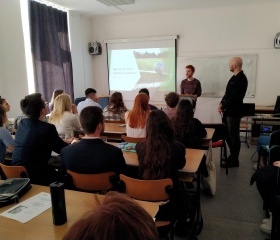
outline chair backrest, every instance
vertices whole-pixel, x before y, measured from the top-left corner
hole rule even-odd
[[[74,172],[70,170],[67,170],[67,172],[72,178],[72,182],[75,188],[77,188],[81,190],[90,191],[94,191],[107,190],[113,187],[110,181],[110,177],[115,175],[115,172],[109,172],[94,174],[85,174]]]
[[[133,143],[137,143],[145,140],[147,138],[139,138],[129,137],[125,135],[121,135],[121,139],[125,141],[126,142]]]
[[[8,166],[1,163],[0,162],[0,166],[2,170],[6,177],[7,178],[27,178],[28,176],[28,174],[26,168],[23,166]]]
[[[221,140],[225,140],[228,134],[228,130],[227,126],[223,123],[203,123],[204,128],[214,128],[215,130],[214,135],[213,133],[212,141],[213,143]]]
[[[85,97],[80,97],[78,98],[77,98],[74,100],[74,104],[77,106],[79,103],[80,102],[85,100],[87,98]]]
[[[122,174],[121,173],[120,178],[125,184],[125,193],[131,197],[135,199],[146,201],[164,201],[170,199],[170,191],[172,190],[173,184],[172,180],[169,178],[157,180],[142,180],[131,178]]]
[[[271,133],[269,147],[272,147],[274,145],[280,145],[280,130],[276,130]]]

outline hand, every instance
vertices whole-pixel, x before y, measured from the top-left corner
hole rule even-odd
[[[280,161],[275,161],[273,164],[274,166],[279,167],[280,167]]]
[[[221,103],[220,105],[219,103],[218,109],[217,109],[219,113],[222,113],[223,112],[222,107]]]
[[[77,114],[78,113],[77,108],[78,107],[74,104],[72,104],[72,112],[73,114]]]
[[[69,144],[72,144],[73,141],[78,141],[78,138],[73,137],[71,138],[64,139],[65,142]]]

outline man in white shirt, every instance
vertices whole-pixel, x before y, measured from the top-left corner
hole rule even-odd
[[[80,113],[85,107],[92,106],[96,106],[102,109],[102,108],[98,102],[97,103],[98,99],[97,96],[96,92],[97,93],[95,89],[91,88],[87,88],[85,91],[86,100],[85,98],[85,100],[80,102],[77,107],[78,112],[80,115]]]

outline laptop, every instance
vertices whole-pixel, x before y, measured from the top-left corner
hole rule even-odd
[[[274,114],[271,116],[275,117],[279,117],[280,119],[280,96],[277,96],[277,97],[274,109]]]

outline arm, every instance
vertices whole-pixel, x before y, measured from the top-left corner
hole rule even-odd
[[[178,153],[177,161],[177,167],[178,169],[182,169],[185,165],[186,163],[186,159],[185,154],[186,156],[186,151],[185,147],[182,143],[176,142],[175,142],[177,149],[177,155]]]
[[[9,131],[7,129],[3,128],[0,134],[2,135],[1,138],[3,143],[7,148],[8,150],[12,152],[14,148],[14,140],[11,135]]]
[[[53,151],[57,153],[60,153],[61,149],[66,146],[68,146],[69,145],[60,138],[54,125],[50,124],[49,123],[50,127],[49,126],[50,130],[50,142],[52,150]]]
[[[196,94],[195,98],[200,97],[202,93],[202,90],[200,81],[198,79],[196,90]]]

